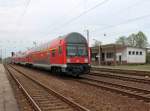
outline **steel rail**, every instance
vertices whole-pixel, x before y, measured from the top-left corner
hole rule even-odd
[[[73,107],[74,108],[78,110],[79,111],[90,111],[90,110],[73,101],[59,93],[48,87],[41,82],[32,78],[33,77],[30,77],[23,72],[19,70],[11,65],[9,66],[12,67],[14,69],[18,72],[22,74],[29,79],[33,81],[42,87],[55,96],[59,98],[63,101],[67,103]]]
[[[25,89],[21,83],[19,81],[12,73],[8,68],[7,66],[4,66],[5,68],[13,79],[14,79],[17,84],[19,88],[20,89],[21,89],[25,96],[26,96],[30,103],[33,107],[35,111],[42,111],[40,107],[38,106],[34,100]]]
[[[87,75],[99,76],[100,77],[105,77],[118,79],[128,81],[137,82],[146,84],[150,84],[150,79],[149,79],[142,77],[135,76],[131,75],[126,75],[116,74],[112,74],[109,72],[103,72],[95,71],[91,71],[91,73]]]
[[[85,77],[82,76],[80,80],[76,80],[85,84],[88,84],[94,86],[103,88],[109,90],[121,93],[122,94],[123,94],[134,97],[135,98],[141,99],[147,102],[150,102],[150,96],[148,96],[150,93],[150,91],[142,89],[135,88],[121,85],[115,84],[109,82],[105,82],[100,80],[96,80],[91,78]],[[102,84],[99,84],[100,83]]]
[[[100,68],[93,66],[92,66],[91,70],[102,71],[103,72],[107,72],[118,73],[127,74],[139,76],[149,76],[150,75],[150,71],[136,70],[132,69],[134,70],[130,69],[126,69],[112,68],[105,68],[107,67]]]

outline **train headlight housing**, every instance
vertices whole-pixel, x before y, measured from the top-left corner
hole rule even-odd
[[[68,57],[67,59],[67,63],[70,63],[70,59]]]
[[[88,59],[86,57],[84,60],[85,63],[88,63]]]

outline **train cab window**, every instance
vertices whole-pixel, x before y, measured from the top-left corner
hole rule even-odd
[[[56,51],[54,50],[52,50],[52,57],[54,57],[56,53]]]
[[[62,47],[60,45],[58,49],[59,51],[59,55],[63,54],[62,53]]]
[[[87,45],[78,44],[74,44],[76,45],[68,45],[67,48],[67,56],[88,56],[88,50],[86,46]]]
[[[76,56],[77,54],[77,47],[72,45],[68,45],[67,48],[67,56]]]
[[[79,46],[78,49],[78,55],[81,56],[87,56],[88,55],[87,50],[88,49],[84,46]]]
[[[142,51],[140,51],[140,55],[142,55]]]

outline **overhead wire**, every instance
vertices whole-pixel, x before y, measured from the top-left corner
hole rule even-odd
[[[31,0],[24,0],[26,1],[24,7],[23,11],[19,17],[16,23],[17,28],[16,29],[16,34],[17,34],[19,27],[21,24],[23,18],[27,12],[29,6],[31,2]],[[6,41],[9,43],[10,43],[10,41]],[[16,43],[15,40],[14,42]],[[20,42],[19,41],[19,43],[20,43]],[[22,43],[22,42],[21,41],[21,43]]]
[[[68,21],[58,27],[57,27],[52,30],[58,30],[63,27],[63,28],[67,26],[71,23],[83,16],[87,14],[89,12],[104,4],[110,0],[104,0],[104,1],[99,3],[95,5],[91,8],[88,9],[84,11],[80,14],[75,17],[74,17]],[[115,25],[110,25],[103,28],[101,29],[100,27],[101,30],[105,30],[105,29],[114,27],[124,24],[135,21],[145,18],[150,16],[150,15],[143,15],[145,16],[138,17],[131,19],[128,20]],[[23,18],[25,14],[26,13],[28,8],[31,1],[32,0],[27,0],[24,11],[23,12],[20,18]],[[138,2],[133,5],[136,5],[140,3],[141,2]],[[131,7],[130,5],[129,7]]]
[[[147,15],[139,16],[135,18],[129,19],[120,23],[114,25],[110,25],[103,28],[102,29],[100,28],[102,30],[114,27],[124,24],[125,24],[136,21],[149,17],[150,17],[150,14]]]
[[[75,17],[74,17],[68,21],[58,27],[55,28],[50,31],[57,30],[58,30],[62,28],[63,26],[63,28],[67,26],[74,21],[78,19],[89,12],[104,4],[108,2],[110,0],[104,0],[104,1],[97,4],[91,8],[88,9],[84,11]]]
[[[149,17],[150,17],[150,14],[141,16],[135,18],[129,19],[120,23],[112,25],[108,25],[102,28],[99,28],[95,31],[97,31],[97,30],[101,32],[102,31],[107,29],[115,27],[121,25],[125,24],[136,21]],[[120,12],[124,10],[127,11],[125,9],[127,9],[132,8],[136,6],[141,5],[141,3],[148,2],[148,0],[143,1],[144,0],[142,0],[140,1],[139,1],[135,3],[133,4],[135,5],[132,5],[122,10],[118,11]],[[116,15],[115,13],[114,15]],[[102,34],[103,33],[101,33],[101,34]]]
[[[24,9],[19,18],[17,24],[21,24],[22,20],[26,13],[29,6],[31,2],[31,0],[24,0],[26,1]]]
[[[31,2],[31,0],[24,0],[26,1],[25,4],[23,11],[17,21],[16,26],[17,26],[15,31],[16,31],[15,35],[17,36],[17,32],[19,31],[20,26],[22,22],[22,20],[26,13]]]
[[[132,8],[137,7],[137,6],[149,1],[150,0],[142,0],[138,1],[131,5],[123,9],[121,9],[116,13],[112,14],[115,15],[119,13],[123,13],[123,11],[126,11]]]
[[[76,4],[78,5],[74,5],[76,6],[74,7],[70,10],[68,10],[70,11],[66,13],[62,16],[60,17],[55,21],[59,20],[58,21],[62,20],[60,19],[66,16],[68,16],[68,14],[72,13],[72,10],[78,8],[79,6],[79,4]],[[58,23],[59,22],[53,22],[52,24],[47,27],[52,26]]]
[[[98,29],[100,32],[104,30],[108,29],[119,26],[125,24],[133,22],[144,19],[150,17],[150,14],[146,15],[145,15],[134,18],[126,20],[126,21],[121,22],[117,24],[111,25],[101,28]],[[99,33],[102,34],[104,33]]]
[[[89,12],[102,5],[109,1],[110,0],[106,0],[102,2],[97,4],[93,7],[91,8],[86,10],[80,14],[75,17],[74,17],[68,21],[58,27],[55,28],[50,31],[57,30],[61,29],[67,26],[76,20],[85,15]],[[149,0],[142,1],[144,0],[140,1],[139,1],[128,7],[124,9],[124,10],[135,7],[136,6],[140,4],[141,4],[141,1],[143,3],[148,1]],[[111,26],[106,26],[109,27]],[[120,11],[119,10],[119,12],[120,12]]]

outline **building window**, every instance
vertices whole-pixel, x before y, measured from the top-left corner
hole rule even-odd
[[[131,51],[129,51],[129,55],[131,55]]]
[[[107,58],[113,58],[113,53],[111,52],[112,53],[107,53],[107,56],[106,54]]]
[[[132,55],[135,55],[135,51],[132,51]]]
[[[142,51],[140,51],[140,55],[142,55]]]
[[[138,53],[140,52],[136,51],[136,55],[140,54]]]

